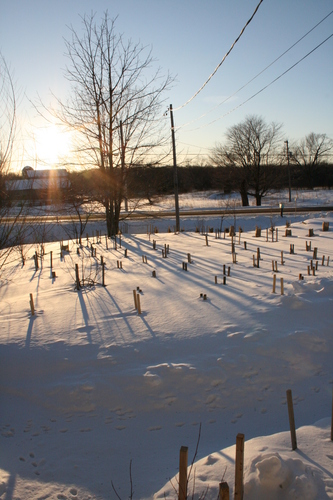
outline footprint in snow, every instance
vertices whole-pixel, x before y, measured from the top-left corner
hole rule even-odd
[[[160,426],[154,426],[156,427],[151,427],[150,426],[149,431],[158,431],[162,429],[162,427]]]
[[[61,428],[59,432],[61,433],[65,433],[69,430],[66,428],[62,429]]]
[[[80,429],[80,432],[89,432],[93,429],[89,428],[84,428]]]
[[[117,430],[121,431],[127,428],[125,427],[127,426],[117,426],[116,429]]]
[[[177,427],[181,427],[185,425],[185,423],[183,422],[178,422],[180,423],[176,423],[175,426]]]
[[[76,496],[77,494],[77,489],[76,488],[72,488],[70,489],[70,493],[72,496]]]

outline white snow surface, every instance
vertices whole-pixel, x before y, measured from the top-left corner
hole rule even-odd
[[[208,247],[205,235],[195,231],[124,234],[115,249],[111,241],[93,242],[97,257],[91,257],[91,237],[78,254],[75,242],[69,241],[69,249],[61,259],[59,242],[45,244],[45,257],[36,271],[33,256],[39,245],[26,247],[27,259],[23,267],[18,253],[2,271],[0,294],[0,500],[70,499],[87,500],[116,498],[111,482],[122,500],[132,495],[136,499],[177,498],[179,451],[181,446],[187,446],[189,455],[188,497],[217,499],[220,481],[228,481],[232,499],[235,479],[235,443],[238,432],[245,434],[244,477],[244,500],[304,499],[333,499],[333,442],[330,438],[331,426],[333,367],[333,213],[324,212],[292,216],[237,218],[237,232],[234,239],[236,259],[233,263],[230,235],[208,233]],[[286,397],[286,389],[292,389],[298,449],[292,451]],[[331,192],[315,192],[315,203],[332,204]],[[75,290],[75,263],[86,284],[80,291]],[[140,298],[141,314],[134,307],[133,289]],[[101,255],[104,259],[106,287],[102,286]],[[203,194],[192,199],[192,205],[210,197]],[[31,314],[29,295],[33,294],[35,314]],[[262,227],[261,237],[255,237],[255,225]],[[287,219],[290,223],[291,236],[285,236]],[[273,234],[267,230],[273,222],[278,231]],[[256,262],[258,247],[260,251],[259,268],[252,265]],[[166,245],[170,247],[166,259],[161,255]],[[329,231],[323,231],[323,222],[329,222]],[[276,290],[273,294],[273,274],[276,278]],[[51,251],[55,278],[50,268]],[[303,203],[312,203],[310,194]],[[227,273],[224,286],[223,264]],[[239,236],[238,227],[246,228]]]

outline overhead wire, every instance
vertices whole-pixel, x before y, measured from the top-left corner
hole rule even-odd
[[[333,33],[329,36],[304,56],[286,70],[273,80],[251,96],[247,99],[226,113],[210,122],[206,124],[191,130],[190,131],[198,130],[206,127],[216,122],[235,111],[258,95],[269,87],[285,75],[299,64],[316,50],[329,40],[329,39],[333,37]]]
[[[216,109],[225,103],[246,87],[261,75],[285,55],[299,43],[314,30],[331,15],[333,14],[333,10],[328,14],[320,21],[314,26],[306,33],[281,54],[262,70],[252,78],[248,81],[232,94],[227,97],[221,102],[200,116],[176,128],[178,129],[182,128],[203,118]]]
[[[217,66],[204,83],[195,93],[195,94],[182,105],[174,109],[173,111],[178,111],[178,110],[183,108],[193,100],[200,93],[213,77],[224,62],[225,60],[231,52],[236,44],[239,40],[243,34],[248,25],[249,25],[257,12],[263,0],[260,0],[253,13],[249,20],[248,20],[238,36],[233,43],[230,48],[224,56],[220,63]]]

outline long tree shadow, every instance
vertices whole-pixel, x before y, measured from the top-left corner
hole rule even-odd
[[[89,325],[89,316],[88,311],[86,307],[82,293],[82,289],[77,291],[82,312],[85,325],[84,327],[78,329],[79,331],[84,332],[87,334],[87,338],[89,343],[91,344],[92,342],[91,332],[94,328],[95,327]]]

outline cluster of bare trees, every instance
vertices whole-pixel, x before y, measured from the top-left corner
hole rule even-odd
[[[276,171],[268,167],[270,166],[286,163],[286,161],[303,166],[306,171],[308,179],[308,187],[312,188],[316,169],[321,163],[328,161],[328,155],[333,148],[333,142],[324,134],[311,133],[298,143],[291,144],[291,149],[285,152],[285,143],[282,139],[282,126],[273,122],[268,125],[262,117],[254,115],[246,117],[245,120],[227,130],[225,143],[216,145],[213,149],[210,158],[210,162],[217,166],[223,166],[232,167],[233,184],[237,185],[242,201],[243,206],[249,206],[249,196],[255,196],[256,204],[260,207],[262,198],[272,187]]]

